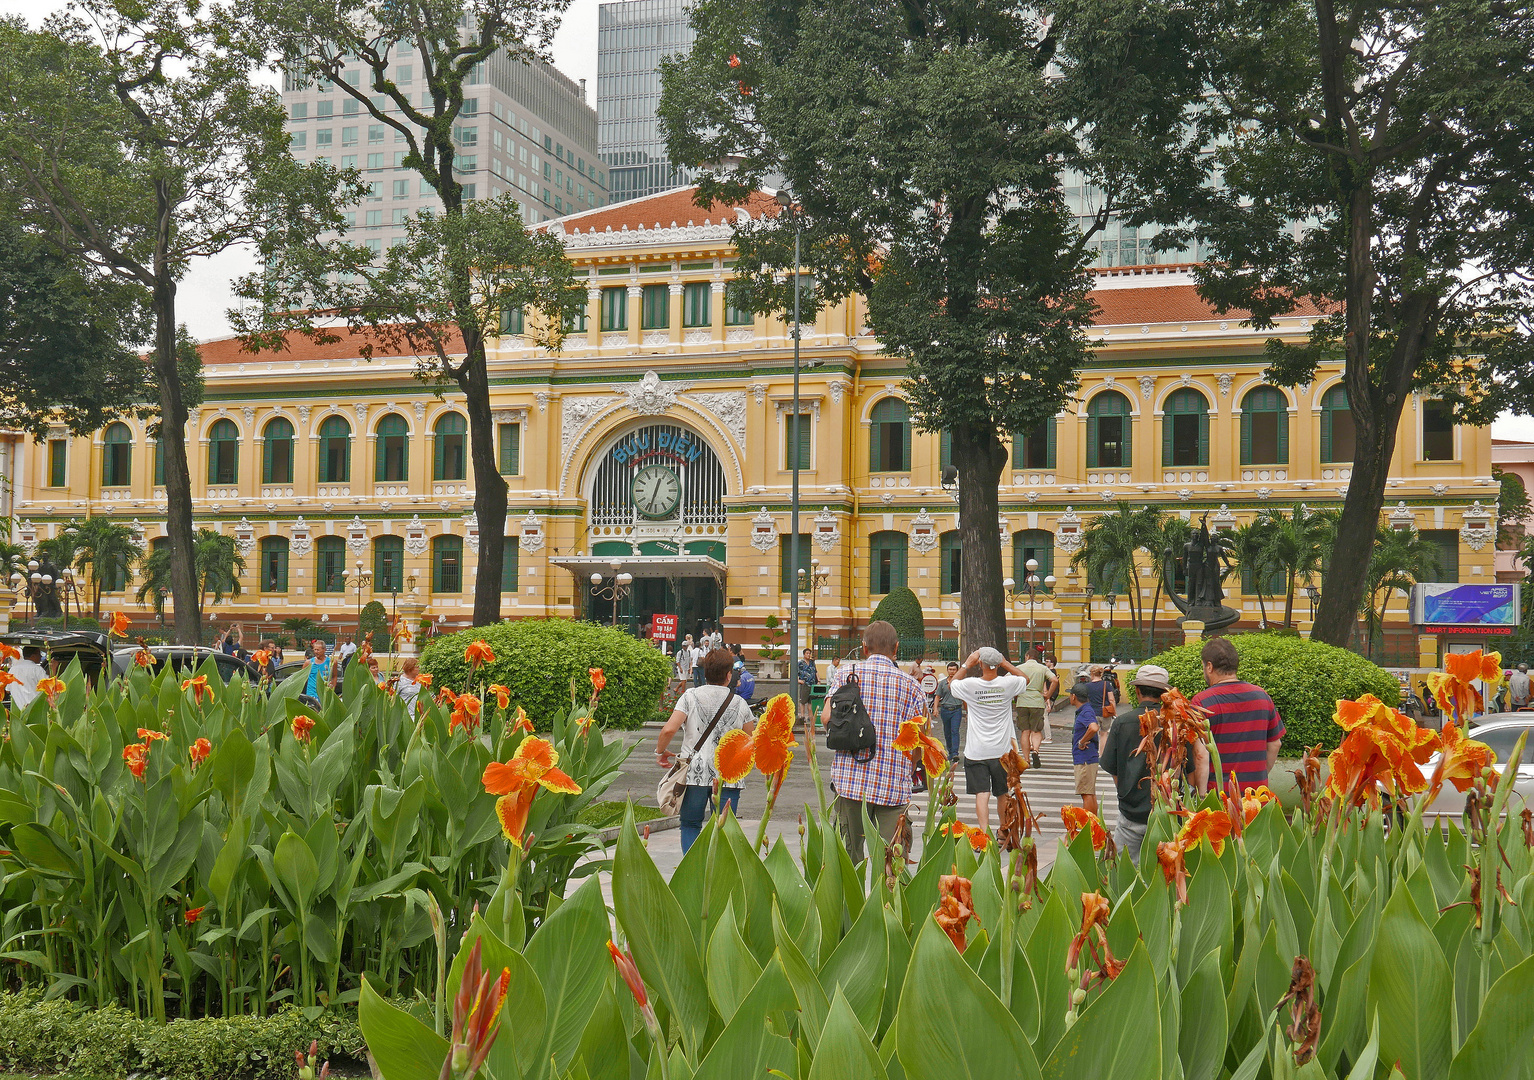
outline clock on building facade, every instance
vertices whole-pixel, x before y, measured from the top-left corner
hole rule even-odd
[[[682,487],[678,474],[668,466],[660,464],[649,464],[634,472],[631,487],[632,503],[641,515],[652,520],[669,518],[674,515],[681,501]]]

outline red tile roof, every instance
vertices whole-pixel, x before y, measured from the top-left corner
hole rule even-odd
[[[1141,287],[1096,289],[1090,294],[1100,309],[1093,321],[1095,325],[1113,325],[1228,320],[1234,323],[1247,318],[1250,313],[1243,309],[1232,309],[1220,315],[1206,302],[1198,296],[1195,286],[1187,283]],[[1303,301],[1292,314],[1301,317],[1321,314],[1316,306],[1308,301]]]
[[[199,343],[199,349],[204,365],[352,359],[360,356],[362,344],[370,338],[374,340],[374,359],[415,355],[403,351],[396,345],[379,343],[374,335],[352,331],[343,327],[335,327],[330,332],[340,340],[330,344],[316,344],[300,333],[288,336],[285,349],[277,352],[265,351],[254,353],[241,349],[241,339],[234,337]],[[455,329],[451,335],[450,352],[460,355],[463,351],[462,338]]]
[[[595,231],[648,228],[703,223],[705,219],[715,223],[734,220],[736,207],[719,201],[704,209],[693,201],[697,186],[688,186],[571,215],[538,225],[535,229],[546,229],[557,223],[569,234],[578,229],[583,233]],[[754,191],[741,207],[757,217],[764,213],[775,214],[778,208],[774,196],[762,191]]]

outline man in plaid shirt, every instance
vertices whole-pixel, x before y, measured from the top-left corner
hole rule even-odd
[[[926,715],[926,697],[916,680],[896,666],[899,638],[892,624],[879,620],[866,626],[862,644],[865,660],[845,664],[830,677],[822,720],[823,725],[830,720],[830,698],[852,673],[856,675],[861,697],[875,728],[879,744],[870,756],[836,752],[831,768],[832,783],[837,796],[835,807],[842,836],[854,863],[864,858],[862,814],[865,809],[885,840],[892,841],[900,816],[907,811],[912,788],[911,763],[894,746],[902,722]]]

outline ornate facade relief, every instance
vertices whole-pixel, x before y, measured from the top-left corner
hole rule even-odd
[[[908,539],[911,548],[921,555],[929,554],[938,544],[937,524],[924,506],[912,520],[909,528]]]
[[[367,544],[367,527],[360,517],[356,515],[346,527],[347,533],[347,546],[354,553],[360,555],[364,552]]]
[[[292,533],[292,538],[290,542],[290,554],[302,557],[308,555],[312,548],[312,530],[301,514],[291,527]]]
[[[747,400],[745,391],[736,392],[702,393],[690,393],[687,400],[695,403],[714,415],[731,434],[739,445],[745,444]]]
[[[1463,511],[1463,524],[1460,530],[1461,540],[1474,551],[1481,551],[1487,544],[1495,541],[1497,526],[1496,516],[1477,500],[1472,507]]]
[[[827,506],[823,506],[821,511],[813,518],[813,530],[814,538],[823,553],[829,553],[837,544],[841,535],[839,520],[836,515],[831,512]]]
[[[626,397],[626,405],[631,411],[643,415],[659,415],[668,411],[676,402],[677,394],[687,389],[691,383],[663,383],[653,369],[646,372],[637,383],[613,385],[614,392]]]
[[[536,553],[544,547],[545,539],[542,522],[535,511],[529,510],[526,516],[519,523],[520,536],[519,549],[530,553]]]
[[[1057,546],[1070,555],[1081,549],[1083,541],[1082,522],[1080,517],[1071,506],[1067,506],[1065,513],[1058,518],[1055,536]]]
[[[237,548],[241,556],[248,556],[255,545],[254,526],[243,516],[234,528],[234,537]]]
[[[410,554],[418,556],[425,553],[427,548],[426,527],[417,513],[412,518],[405,529],[405,550]]]
[[[760,552],[764,553],[777,544],[779,536],[778,528],[775,517],[762,506],[759,513],[752,518],[752,527],[750,537],[750,544]]]

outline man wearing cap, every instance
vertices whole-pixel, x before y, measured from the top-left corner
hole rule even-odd
[[[1139,701],[1133,709],[1120,712],[1114,720],[1101,754],[1101,767],[1115,779],[1119,811],[1118,822],[1114,831],[1115,842],[1120,849],[1128,851],[1132,860],[1137,863],[1152,807],[1151,780],[1151,763],[1138,750],[1141,739],[1140,718],[1147,710],[1159,708],[1161,697],[1170,688],[1169,673],[1162,666],[1146,664],[1135,672],[1133,685]],[[1203,791],[1208,779],[1209,761],[1207,750],[1201,742],[1191,745],[1190,759],[1196,791]]]
[[[1058,688],[1058,680],[1042,662],[1042,646],[1035,646],[1029,652],[1023,665],[1016,671],[1026,682],[1016,701],[1016,718],[1024,749],[1028,754],[1032,768],[1043,767],[1038,752],[1043,738],[1046,701]]]
[[[990,795],[1004,795],[1007,790],[1007,775],[999,759],[1014,746],[1013,701],[1027,683],[1026,678],[996,648],[984,647],[972,653],[961,668],[949,681],[951,695],[968,707],[968,720],[964,749],[964,765],[967,790],[975,796],[978,824],[981,830],[988,828]]]

